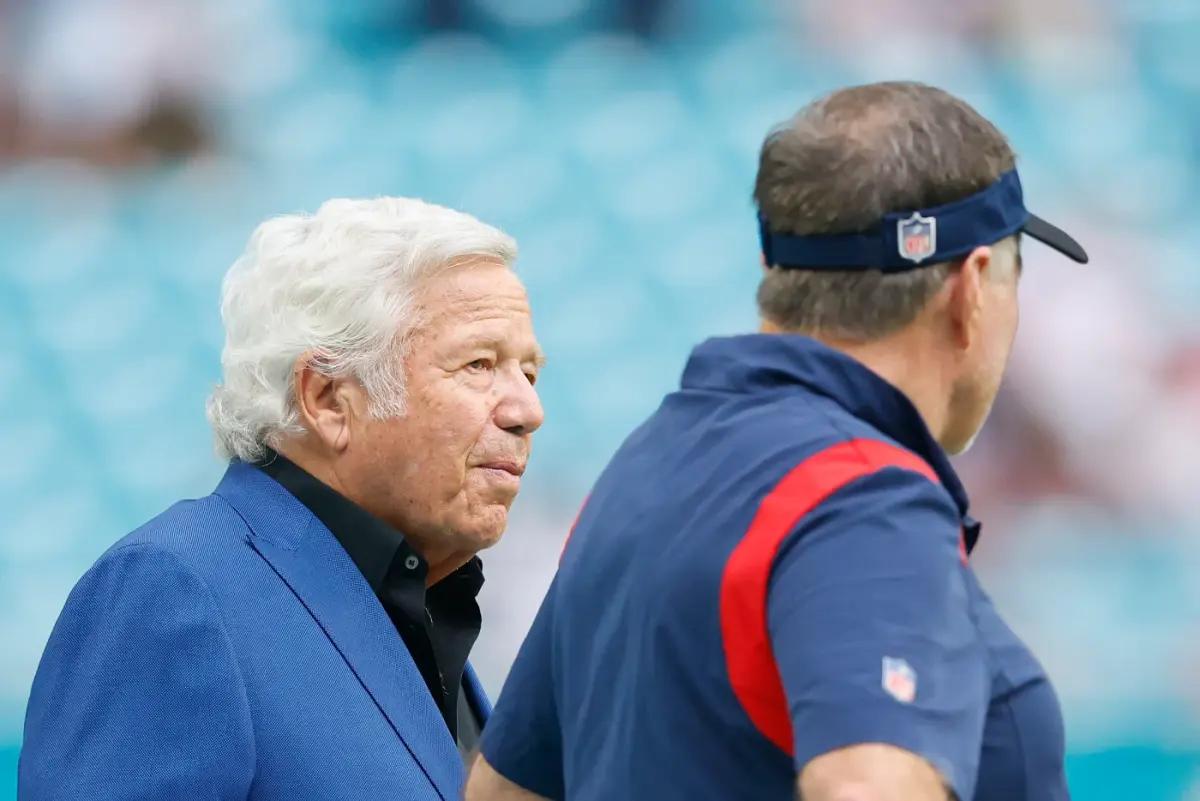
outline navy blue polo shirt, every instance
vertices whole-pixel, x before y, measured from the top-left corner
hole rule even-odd
[[[856,361],[803,336],[754,335],[710,340],[695,349],[677,391],[621,446],[582,509],[556,574],[482,737],[482,753],[503,776],[544,797],[577,801],[609,799],[793,799],[797,774],[815,756],[856,743],[889,743],[923,756],[941,772],[961,800],[1056,801],[1069,798],[1063,773],[1064,739],[1059,703],[1040,665],[1000,618],[973,575],[967,556],[978,533],[961,483],[908,398]]]

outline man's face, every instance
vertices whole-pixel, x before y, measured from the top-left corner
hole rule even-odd
[[[405,361],[406,382],[405,413],[400,418],[360,420],[352,448],[360,504],[399,529],[432,561],[451,554],[468,555],[495,544],[505,530],[508,511],[516,495],[530,453],[532,433],[543,423],[543,412],[534,385],[543,357],[533,332],[529,302],[523,286],[514,273],[498,261],[482,260],[444,271],[422,284],[417,300],[422,322],[409,344]]]
[[[998,392],[1012,347],[1018,325],[1018,284],[1020,273],[1020,255],[1015,238],[998,244],[992,248],[992,260],[979,283],[979,311],[972,344],[963,356],[962,369],[953,389],[949,412],[949,423],[943,437],[943,447],[951,454],[961,453],[970,447],[987,419]]]

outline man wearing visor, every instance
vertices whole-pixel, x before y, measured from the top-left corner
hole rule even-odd
[[[960,99],[919,83],[885,83],[841,90],[812,104],[765,140],[756,182],[764,272],[758,295],[760,334],[708,340],[693,351],[677,391],[624,444],[594,487],[482,739],[482,752],[468,785],[468,799],[792,799],[798,790],[805,801],[1060,801],[1069,798],[1063,771],[1064,737],[1059,702],[1039,663],[1002,620],[976,579],[968,557],[981,531],[947,456],[964,450],[978,433],[995,398],[1015,334],[1022,232],[1083,263],[1088,257],[1074,239],[1026,211],[1011,147],[996,128]]]

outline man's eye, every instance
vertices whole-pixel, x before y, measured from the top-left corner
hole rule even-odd
[[[537,378],[537,373],[531,372],[526,372],[525,374],[531,386],[536,384]]]
[[[490,369],[492,363],[487,359],[481,358],[473,361],[466,365],[467,369],[474,372],[484,371]]]

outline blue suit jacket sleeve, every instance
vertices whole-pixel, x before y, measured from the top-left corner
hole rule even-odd
[[[132,544],[108,552],[74,588],[53,631],[32,687],[19,770],[19,798],[23,801],[47,799],[175,800],[180,799],[245,799],[253,776],[255,757],[249,708],[242,678],[215,599],[202,579],[170,552],[145,544]]]

